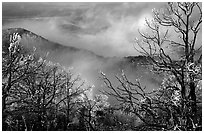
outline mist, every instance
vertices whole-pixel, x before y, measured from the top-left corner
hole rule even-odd
[[[57,42],[66,46],[73,46],[75,47],[89,50],[99,55],[107,57],[119,56],[120,57],[139,54],[134,48],[134,40],[137,35],[138,37],[138,29],[142,27],[145,23],[145,18],[151,18],[151,12],[153,8],[162,6],[163,3],[100,3],[79,3],[60,3],[56,4],[50,3],[45,3],[41,4],[35,3],[36,4],[28,3],[3,3],[3,28],[8,28],[15,27],[23,28],[27,29],[52,41]],[[10,10],[11,7],[14,10]]]
[[[141,55],[135,49],[135,38],[139,36],[138,29],[142,31],[149,32],[146,28],[145,23],[145,19],[152,20],[152,9],[159,9],[165,6],[165,3],[3,3],[2,20],[3,18],[3,29],[10,28],[23,28],[28,30],[53,42],[58,43],[63,46],[61,49],[53,47],[53,49],[50,44],[44,44],[45,42],[25,40],[28,46],[31,43],[38,45],[43,42],[38,48],[43,53],[49,52],[48,59],[54,62],[57,62],[64,66],[73,68],[74,73],[81,75],[82,79],[86,80],[88,84],[95,85],[92,94],[97,93],[104,88],[103,83],[98,76],[100,76],[99,72],[102,71],[107,74],[114,84],[118,84],[115,78],[115,75],[119,75],[123,69],[128,77],[133,81],[138,78],[140,79],[143,85],[152,90],[159,87],[160,79],[158,78],[143,67],[126,61],[123,57],[130,56],[136,56]],[[171,34],[170,37],[176,39],[175,34]],[[78,49],[74,51],[69,48],[71,47],[78,48]],[[201,45],[201,36],[199,36],[198,41]],[[174,30],[169,30],[170,33],[174,33]],[[174,52],[175,49],[171,49],[169,52]],[[167,30],[163,27],[162,31]]]
[[[127,62],[123,57],[128,56],[136,56],[140,54],[134,49],[135,39],[138,35],[138,29],[143,30],[145,29],[145,19],[152,19],[152,8],[159,8],[165,5],[164,3],[3,3],[3,29],[10,28],[24,28],[53,42],[56,42],[64,46],[62,49],[52,48],[50,43],[47,44],[43,41],[25,38],[24,43],[31,46],[38,46],[37,48],[43,57],[48,51],[49,53],[46,59],[59,63],[64,66],[73,68],[72,71],[76,74],[80,74],[83,80],[86,80],[87,84],[95,85],[90,95],[100,93],[105,87],[102,80],[100,78],[100,71],[105,72],[115,86],[118,83],[114,75],[120,75],[123,69],[130,80],[140,79],[143,85],[150,89],[156,88],[160,85],[152,81],[151,74],[144,67]],[[69,49],[70,46],[79,49],[75,51]],[[108,101],[114,103],[112,97]]]

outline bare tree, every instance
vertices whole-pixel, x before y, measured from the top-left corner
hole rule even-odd
[[[81,78],[78,74],[78,76],[74,75],[69,71],[66,72],[65,73],[63,69],[61,74],[63,74],[64,73],[63,78],[61,75],[60,82],[61,80],[61,85],[58,90],[60,94],[57,98],[56,101],[55,105],[58,107],[60,112],[64,112],[66,115],[66,122],[64,123],[66,126],[64,130],[69,130],[68,126],[69,126],[71,122],[72,124],[72,120],[75,115],[76,117],[76,112],[78,108],[78,106],[82,104],[79,100],[86,92],[90,90],[91,86],[87,85]]]
[[[114,86],[104,73],[102,73],[102,78],[109,90],[102,93],[115,97],[119,103],[122,103],[126,105],[128,111],[133,113],[143,121],[145,125],[155,128],[158,130],[197,130],[201,123],[199,123],[198,109],[197,104],[198,104],[196,92],[198,88],[196,87],[201,81],[201,62],[202,54],[200,54],[202,45],[198,44],[201,33],[200,29],[202,24],[202,16],[201,3],[191,3],[187,2],[181,3],[168,3],[167,7],[162,11],[154,11],[154,20],[150,21],[146,20],[147,28],[147,33],[140,32],[141,38],[136,40],[136,48],[142,55],[146,56],[150,66],[154,72],[159,73],[165,78],[162,86],[157,90],[150,92],[145,91],[145,89],[137,80],[134,82],[129,81],[124,72],[121,77],[115,76],[119,82],[120,86]],[[173,51],[174,49],[174,53],[170,53]]]
[[[103,114],[104,110],[108,107],[109,107],[109,102],[108,104],[107,99],[108,97],[104,95],[97,95],[93,98],[88,97],[85,93],[80,101],[80,107],[78,109],[79,119],[80,123],[79,124],[84,126],[83,129],[84,130],[89,131],[93,131],[100,130],[99,127],[100,124],[103,124],[97,121],[98,116]]]
[[[19,83],[35,73],[35,69],[36,70],[42,66],[42,62],[37,65],[36,66],[34,55],[32,54],[28,54],[28,51],[22,47],[19,43],[21,39],[21,37],[18,33],[14,33],[11,35],[9,35],[9,46],[3,46],[7,48],[5,49],[4,50],[2,56],[3,56],[2,61],[2,102],[3,122],[3,126],[6,122],[4,121],[7,116],[10,105],[16,102],[19,102],[24,99],[19,99],[19,95],[23,95],[22,92],[16,93],[12,93],[18,91],[17,87],[15,90],[15,87],[20,84]]]
[[[25,129],[16,129],[20,127],[14,126],[18,127],[10,130],[48,130],[51,128],[51,124],[57,116],[57,113],[65,109],[66,118],[64,125],[65,125],[63,130],[66,130],[66,125],[70,122],[69,118],[72,114],[69,112],[73,112],[78,97],[90,88],[85,83],[79,76],[75,76],[68,68],[63,67],[59,64],[55,64],[40,57],[33,53],[35,52],[25,49],[20,43],[21,36],[17,33],[13,33],[15,34],[10,35],[9,45],[3,53],[2,72],[3,72],[2,79],[2,87],[3,91],[2,95],[3,127],[6,131],[6,118],[9,116],[24,116],[21,118],[17,118],[13,121],[17,121],[20,119],[23,121]]]
[[[170,87],[180,91],[181,95],[181,104],[182,111],[186,106],[191,108],[191,116],[187,116],[193,120],[193,123],[197,123],[196,117],[197,111],[196,86],[199,80],[201,80],[201,70],[200,72],[201,66],[201,61],[202,53],[199,57],[195,54],[201,50],[202,45],[197,43],[200,43],[198,39],[201,35],[200,30],[202,23],[202,14],[201,3],[192,3],[186,2],[182,3],[178,2],[179,3],[168,3],[168,7],[162,13],[160,12],[154,11],[154,19],[153,23],[146,21],[147,25],[151,32],[150,34],[139,33],[143,37],[142,41],[137,41],[138,46],[142,49],[142,53],[150,58],[152,62],[151,63],[156,70],[169,73],[175,77],[176,81],[179,85],[175,86],[166,86],[166,89]],[[174,48],[181,49],[180,53],[179,58],[175,58],[173,55],[167,52]],[[173,38],[169,37],[169,30],[171,33],[177,35]],[[170,48],[164,48],[168,46]],[[177,54],[179,53],[174,53],[174,55]]]
[[[104,73],[100,74],[102,75],[101,77],[104,82],[106,86],[109,90],[105,90],[101,92],[103,93],[111,97],[112,97],[116,98],[120,105],[119,107],[121,111],[125,112],[129,114],[135,114],[140,120],[153,129],[158,129],[165,128],[166,130],[167,126],[165,124],[161,123],[156,119],[157,115],[157,112],[154,111],[152,104],[152,94],[156,91],[146,91],[146,87],[142,87],[142,86],[139,79],[136,79],[135,82],[130,81],[124,73],[123,71],[121,76],[116,76],[117,81],[118,79],[119,85],[115,86]]]

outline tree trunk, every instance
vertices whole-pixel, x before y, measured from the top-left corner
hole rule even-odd
[[[1,94],[3,95],[2,98],[2,114],[4,114],[6,107],[6,102],[7,94]]]
[[[192,80],[190,83],[190,92],[189,96],[190,100],[192,100],[190,105],[192,110],[192,117],[195,123],[197,111],[196,98],[195,90],[196,86],[195,88],[195,84]]]
[[[3,131],[7,130],[7,123],[5,121],[7,117],[6,108],[6,96],[7,98],[6,94],[3,94],[2,99],[2,129]]]

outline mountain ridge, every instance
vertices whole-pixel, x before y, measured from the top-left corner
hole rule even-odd
[[[96,58],[100,58],[104,60],[111,58],[120,58],[128,61],[134,63],[136,59],[137,60],[146,60],[147,58],[143,56],[139,55],[140,56],[134,56],[116,57],[106,57],[96,54],[95,52],[84,49],[78,48],[71,46],[65,46],[59,43],[51,41],[33,32],[23,28],[8,28],[6,29],[2,29],[2,43],[5,44],[9,42],[9,36],[14,33],[18,33],[22,38],[25,36],[30,37],[36,39],[40,41],[43,41],[43,45],[47,45],[49,44],[51,46],[43,46],[46,48],[39,48],[42,49],[49,48],[49,50],[53,50],[60,49],[61,51],[76,52],[82,51],[85,52],[91,56],[95,56]],[[35,43],[34,45],[38,47]],[[30,47],[29,45],[28,47]]]
[[[146,65],[148,58],[140,55],[140,56],[113,57],[105,57],[98,55],[93,52],[86,50],[73,47],[69,46],[65,46],[58,43],[55,43],[36,34],[32,32],[22,28],[10,28],[2,30],[2,40],[3,50],[8,50],[9,42],[9,36],[14,33],[18,32],[22,36],[21,43],[22,45],[31,48],[36,47],[36,52],[38,52],[38,55],[43,57],[49,51],[49,55],[45,58],[55,63],[58,63],[66,67],[72,67],[75,69],[72,71],[76,74],[81,74],[82,79],[85,79],[90,85],[94,84],[97,88],[93,90],[93,94],[98,93],[98,90],[105,89],[100,86],[104,83],[99,80],[99,72],[102,71],[107,74],[112,81],[117,84],[115,77],[115,75],[120,75],[122,69],[128,76],[132,82],[139,78],[141,79],[142,84],[150,88],[154,88],[158,87],[158,84],[155,85],[155,81],[151,80],[157,77],[149,71]]]
[[[9,37],[7,36],[9,36],[14,33],[18,33],[23,39],[24,36],[28,36],[32,38],[32,37],[39,40],[42,40],[44,45],[48,43],[50,46],[51,50],[56,49],[60,49],[64,50],[63,49],[75,52],[78,51],[83,50],[83,51],[91,54],[101,58],[106,58],[100,55],[97,55],[97,54],[91,51],[84,49],[78,48],[71,46],[65,46],[59,43],[51,41],[33,32],[23,28],[8,28],[6,29],[2,29],[2,39],[3,37],[2,41],[8,41]],[[7,37],[7,39],[5,39],[5,37],[6,35]]]

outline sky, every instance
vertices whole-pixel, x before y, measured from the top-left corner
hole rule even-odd
[[[60,2],[58,3],[30,3],[32,2],[25,3],[21,2],[15,3],[5,3],[5,1],[2,5],[2,20],[3,28],[24,28],[42,36],[49,40],[60,43],[67,46],[73,46],[75,47],[89,50],[99,55],[107,57],[112,57],[116,56],[120,57],[132,55],[138,55],[137,51],[134,48],[135,39],[138,35],[138,29],[145,29],[145,19],[152,19],[152,9],[159,9],[163,7],[167,3],[143,3],[141,2],[133,3],[73,3],[69,2],[65,3]]]

